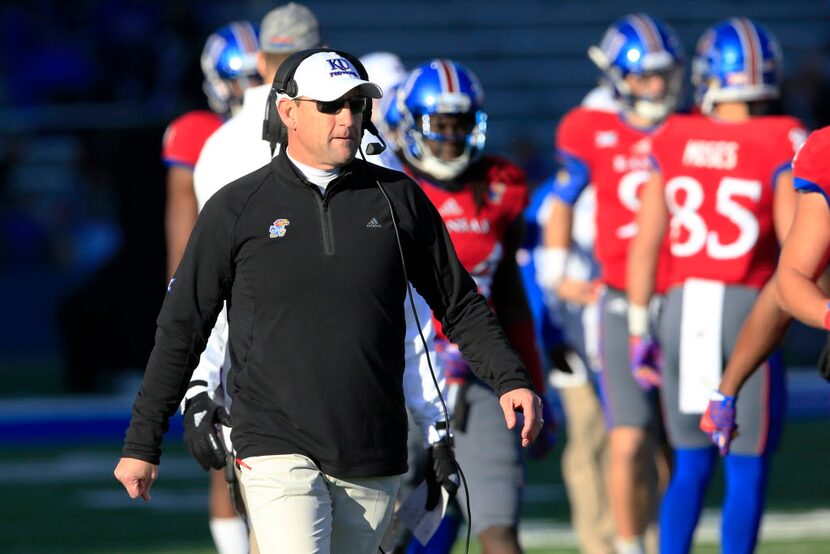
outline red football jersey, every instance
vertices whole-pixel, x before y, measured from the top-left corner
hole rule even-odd
[[[671,285],[682,284],[687,278],[700,278],[760,288],[774,273],[779,245],[773,227],[773,196],[775,180],[781,171],[789,168],[792,157],[806,135],[799,120],[785,116],[756,117],[741,123],[730,123],[699,115],[672,116],[653,137],[652,150],[655,163],[663,177],[666,199],[671,215],[670,237],[672,257]]]
[[[594,183],[596,190],[596,226],[595,255],[601,267],[601,280],[610,286],[623,291],[626,287],[626,269],[628,248],[631,238],[637,234],[636,214],[640,206],[640,190],[649,177],[650,163],[648,157],[652,132],[627,125],[618,113],[591,110],[579,107],[572,110],[564,117],[557,131],[556,143],[559,154],[563,161],[563,168],[557,177],[556,195],[565,202],[573,203],[588,184]],[[664,292],[668,283],[669,258],[666,243],[666,253],[660,256],[656,286],[658,292]]]
[[[503,257],[503,241],[508,227],[519,217],[528,203],[528,191],[523,171],[505,159],[487,155],[479,161],[487,185],[484,191],[486,201],[480,209],[476,206],[473,183],[466,183],[454,192],[436,185],[420,176],[413,176],[438,210],[446,226],[460,261],[476,282],[480,293],[490,300],[493,276]]]
[[[804,192],[817,192],[822,194],[830,205],[830,125],[812,133],[797,153],[793,161],[794,185],[797,190]]]
[[[212,111],[198,110],[189,112],[179,117],[169,124],[164,134],[162,144],[162,159],[166,165],[179,165],[193,168],[205,143],[212,133],[222,125],[223,121],[222,117]]]

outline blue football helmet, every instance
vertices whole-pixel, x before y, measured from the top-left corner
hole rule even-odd
[[[607,29],[599,46],[590,46],[588,56],[602,72],[604,78],[612,88],[623,109],[631,111],[651,121],[660,121],[675,110],[681,97],[684,63],[684,51],[679,38],[670,26],[646,14],[639,13],[625,16],[615,22]],[[665,92],[661,98],[636,97],[625,77],[632,74],[637,76],[658,74],[665,77]]]
[[[259,27],[247,21],[235,21],[217,30],[208,37],[201,56],[201,66],[204,76],[203,88],[211,108],[218,113],[227,114],[237,109],[242,104],[242,93],[250,86],[261,84],[261,79],[256,68],[256,56],[259,45]],[[234,81],[238,82],[239,87],[234,91]]]
[[[482,151],[485,143],[487,117],[483,110],[484,94],[478,79],[471,71],[460,64],[447,59],[435,59],[415,68],[396,91],[396,107],[387,111],[386,118],[390,126],[397,126],[396,141],[406,160],[419,170],[441,181],[449,181],[461,174]],[[464,148],[461,155],[451,160],[445,160],[435,155],[424,140],[439,141],[452,140],[431,129],[430,117],[438,114],[465,115],[471,118],[470,130],[463,136]]]
[[[729,18],[707,29],[699,39],[692,65],[692,83],[695,88],[695,101],[704,113],[710,113],[715,103],[729,101],[744,102],[779,98],[782,67],[782,56],[778,41],[769,31],[748,18]]]

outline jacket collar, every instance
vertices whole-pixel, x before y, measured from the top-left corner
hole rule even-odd
[[[309,187],[316,191],[317,186],[309,182],[288,158],[284,147],[281,147],[279,152],[270,162],[272,172],[281,181]],[[339,187],[348,186],[352,179],[353,175],[363,169],[363,161],[356,158],[351,162],[343,167],[341,174],[330,183],[328,187],[329,189],[336,185]]]

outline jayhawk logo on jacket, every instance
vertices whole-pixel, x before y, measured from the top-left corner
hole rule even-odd
[[[269,229],[269,238],[279,238],[284,236],[286,232],[286,228],[290,223],[288,219],[280,218],[275,220],[272,224]]]

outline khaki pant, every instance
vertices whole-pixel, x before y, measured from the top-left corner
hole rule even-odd
[[[240,513],[246,521],[248,527],[249,537],[249,554],[261,554],[257,543],[255,534],[250,519],[248,512],[248,502],[241,476],[241,471],[234,459],[229,461],[233,466],[236,479],[236,486],[238,489],[243,505],[238,507],[240,509],[244,509],[244,514]],[[233,495],[235,491],[231,491],[231,495]]]
[[[340,479],[324,474],[305,455],[256,456],[244,459],[241,470],[241,481],[244,488],[249,517],[260,550],[267,553],[376,554],[383,534],[391,519],[394,501],[400,482],[400,476],[385,477]]]
[[[613,542],[615,534],[614,524],[607,495],[606,480],[607,453],[606,429],[601,407],[593,386],[589,382],[581,385],[557,388],[558,393],[562,402],[567,421],[567,438],[561,464],[564,479],[571,508],[572,524],[584,554],[612,554],[614,550]]]

